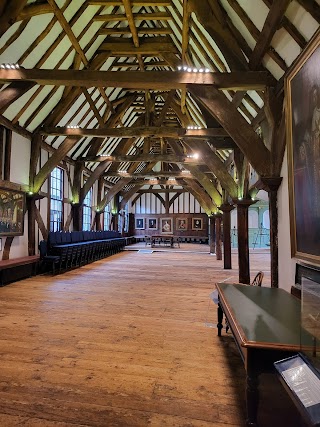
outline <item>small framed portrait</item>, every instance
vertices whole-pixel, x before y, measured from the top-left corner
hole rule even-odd
[[[202,218],[192,218],[192,230],[202,230],[203,228],[203,222]]]
[[[145,229],[144,218],[136,218],[135,223],[135,229],[139,229],[141,230]]]
[[[179,231],[183,231],[188,229],[188,227],[187,218],[177,218],[176,223],[176,229]]]
[[[157,230],[158,228],[157,219],[155,218],[148,218],[147,223],[149,231],[150,230]]]
[[[172,219],[173,218],[161,218],[160,222],[161,226],[161,233],[168,234],[173,234]]]

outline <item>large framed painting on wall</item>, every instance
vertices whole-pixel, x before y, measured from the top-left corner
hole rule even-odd
[[[23,235],[24,229],[25,198],[25,193],[13,190],[6,189],[0,188],[0,236],[16,236]]]
[[[136,218],[135,223],[135,229],[145,230],[143,229],[145,229],[144,218]]]
[[[172,218],[162,218],[160,219],[161,227],[161,233],[168,234],[173,234],[173,229]]]
[[[291,236],[291,252],[294,257],[320,263],[320,257],[320,46],[319,48],[320,39],[319,35],[312,41],[291,72],[286,79],[287,129],[289,192],[290,226]]]

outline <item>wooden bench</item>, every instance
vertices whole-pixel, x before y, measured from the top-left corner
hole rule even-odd
[[[4,273],[10,270],[7,282],[14,280],[18,280],[22,278],[28,277],[32,275],[36,274],[36,268],[38,264],[40,258],[38,254],[33,256],[29,256],[21,257],[13,259],[3,260],[0,261],[0,286],[3,286],[5,281],[4,278]],[[14,274],[18,271],[14,270],[11,275],[11,270],[19,268],[19,274]],[[18,279],[15,278],[18,277]]]

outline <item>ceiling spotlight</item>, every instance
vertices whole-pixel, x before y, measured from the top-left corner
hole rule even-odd
[[[9,69],[11,68],[10,64],[5,64],[5,66],[8,70]]]
[[[210,71],[210,69],[206,68],[205,71],[207,73],[211,72]]]
[[[193,158],[198,159],[199,158],[199,154],[197,153],[196,152],[193,156]]]
[[[179,71],[181,71],[182,67],[180,66],[178,66],[177,69]]]
[[[203,68],[201,68],[197,71],[199,71],[199,73],[203,73],[204,72]]]
[[[183,71],[187,71],[188,69],[188,67],[184,66],[183,69]]]
[[[187,72],[192,72],[192,68],[188,67],[187,70]]]
[[[0,67],[1,69],[5,69],[5,65],[3,64],[1,64]]]
[[[197,70],[199,69],[195,68],[194,67],[193,72],[197,73],[199,71]]]

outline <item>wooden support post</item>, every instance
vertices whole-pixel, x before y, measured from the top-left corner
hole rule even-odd
[[[35,255],[35,232],[36,210],[36,205],[35,203],[36,197],[28,196],[27,199],[28,221],[28,255],[30,256]]]
[[[215,215],[216,219],[215,224],[216,225],[215,230],[216,228],[216,259],[218,260],[222,260],[222,250],[221,231],[222,216],[221,214],[217,214]]]
[[[250,199],[245,199],[241,200],[237,199],[233,201],[237,208],[238,235],[238,252],[239,274],[239,282],[241,283],[250,284],[250,275],[249,252],[248,224],[248,207],[256,202]]]
[[[216,248],[216,228],[215,230],[216,224],[216,217],[213,215],[209,217],[210,238],[210,254],[215,254]]]
[[[3,177],[3,162],[4,144],[4,130],[5,130],[3,126],[0,126],[0,178],[2,181]]]
[[[96,211],[95,214],[95,225],[96,231],[102,231],[101,217],[101,213],[102,214],[104,213],[101,211]]]
[[[232,269],[231,252],[231,212],[234,208],[235,207],[227,203],[226,203],[222,205],[221,205],[219,209],[223,212],[223,235],[224,257],[224,269]]]
[[[4,180],[10,181],[11,158],[12,140],[12,131],[8,129],[5,129],[5,143],[4,162],[4,172],[3,176]]]
[[[95,214],[95,227],[97,231],[101,231],[103,230],[101,218],[101,214],[103,214],[103,211],[97,210]],[[102,197],[102,193],[104,185],[103,182],[103,178],[100,177],[98,180],[97,191],[98,209],[100,205],[99,204],[101,201]]]
[[[73,230],[76,231],[82,231],[82,227],[83,223],[82,218],[82,210],[83,212],[82,205],[79,203],[74,203],[72,204],[73,222]]]
[[[270,228],[270,243],[271,265],[271,287],[278,287],[278,283],[279,279],[278,274],[278,209],[277,202],[278,204],[277,196],[279,187],[282,181],[282,177],[262,177],[259,182],[258,188],[263,189],[268,192],[269,198],[269,206]]]

